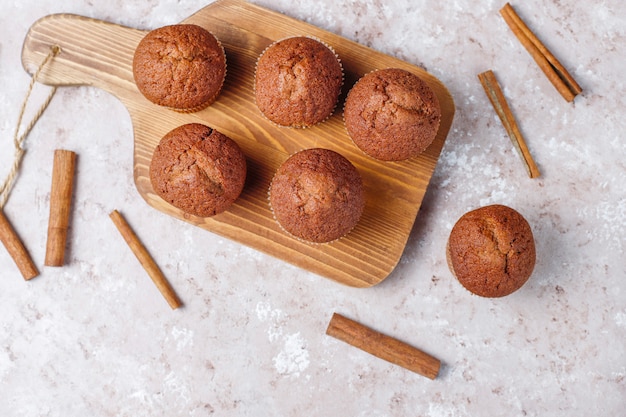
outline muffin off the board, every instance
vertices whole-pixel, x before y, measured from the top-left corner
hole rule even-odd
[[[339,60],[333,51],[320,41],[306,37],[290,37],[272,44],[259,57],[255,74],[255,94],[257,107],[266,118],[280,126],[295,127],[308,127],[321,122],[331,116],[336,106],[343,81],[343,71]]]
[[[197,25],[179,24],[159,28],[151,31],[141,40],[136,49],[133,60],[133,74],[137,87],[146,98],[156,104],[181,112],[193,112],[201,110],[214,102],[222,88],[226,72],[226,59],[223,47],[215,36],[205,29]]]
[[[156,193],[171,204],[187,213],[202,217],[209,217],[224,211],[238,198],[244,187],[247,172],[245,156],[237,144],[231,139],[210,127],[196,123],[190,123],[176,128],[164,136],[154,152],[150,166],[150,181]]]
[[[286,232],[304,241],[319,243],[326,243],[343,237],[357,224],[363,212],[365,203],[362,179],[355,167],[344,157],[338,153],[330,150],[316,148],[298,152],[286,160],[276,172],[270,186],[269,195],[270,205],[277,221]]]
[[[536,251],[532,231],[526,219],[517,211],[509,207],[501,205],[491,205],[465,213],[452,228],[446,249],[448,262],[451,271],[462,285],[472,293],[485,297],[501,297],[511,294],[523,286],[532,274],[536,259]]]
[[[441,111],[438,99],[427,83],[412,73],[402,69],[388,68],[371,72],[362,77],[349,91],[344,108],[344,121],[349,135],[358,148],[370,156],[383,161],[400,161],[419,155],[432,143],[438,131],[441,118]]]

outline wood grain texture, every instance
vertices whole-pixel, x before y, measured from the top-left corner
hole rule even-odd
[[[139,193],[154,208],[188,222],[344,284],[357,287],[367,287],[379,283],[391,273],[400,259],[453,119],[455,109],[452,97],[442,83],[424,70],[303,22],[240,0],[221,0],[207,6],[183,21],[203,26],[217,36],[225,48],[228,66],[226,80],[221,94],[213,105],[199,113],[181,114],[157,106],[147,101],[136,88],[132,74],[132,59],[135,47],[146,32],[101,21],[68,14],[52,15],[42,18],[33,25],[26,37],[22,58],[25,69],[32,73],[53,44],[60,45],[62,52],[40,75],[40,82],[51,85],[88,85],[98,87],[118,97],[129,110],[134,130],[134,180]],[[267,192],[273,173],[294,151],[312,147],[324,147],[341,153],[355,165],[363,177],[366,190],[366,208],[360,223],[348,236],[330,244],[316,245],[301,242],[285,234],[275,222],[267,202]],[[442,108],[441,126],[433,144],[419,157],[403,162],[381,162],[364,155],[348,137],[341,117],[344,95],[359,77],[375,69],[388,67],[404,68],[420,76],[434,89]],[[229,210],[211,218],[198,218],[184,213],[156,196],[149,181],[148,169],[153,151],[161,138],[172,129],[188,122],[200,122],[217,129],[237,142],[248,157],[248,178],[242,195]],[[337,110],[328,121],[308,129],[291,129],[274,126],[261,115],[254,102],[254,70],[257,57],[271,42],[293,35],[315,36],[333,47],[341,59],[345,72],[345,83]]]

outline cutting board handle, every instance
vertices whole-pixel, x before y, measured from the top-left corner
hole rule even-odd
[[[29,30],[25,39],[22,52],[22,64],[28,73],[33,74],[54,45],[60,47],[60,53],[43,69],[38,78],[39,82],[49,85],[88,85],[98,87],[110,92],[119,97],[124,95],[124,91],[134,90],[132,71],[132,59],[136,46],[145,34],[145,31],[138,30],[103,21],[72,14],[52,14],[44,17],[35,22]]]

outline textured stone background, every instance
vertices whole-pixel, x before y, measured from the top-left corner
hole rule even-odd
[[[132,183],[132,136],[130,118],[121,103],[107,93],[87,87],[62,87],[28,140],[21,174],[5,210],[43,271],[41,276],[25,284],[3,247],[0,251],[0,416],[367,416],[590,415],[619,416],[626,410],[626,165],[624,59],[626,52],[626,4],[620,0],[594,2],[530,0],[513,4],[586,90],[572,105],[564,101],[513,36],[498,13],[503,1],[359,1],[257,0],[258,4],[275,9],[427,69],[448,86],[458,109],[438,166],[400,264],[387,280],[371,289],[350,289],[169,217],[145,205]],[[534,228],[539,258],[532,278],[520,291],[504,299],[490,300],[472,296],[457,283],[447,269],[444,250],[449,229],[465,211],[491,203],[507,204],[521,212]],[[0,177],[4,178],[13,154],[11,142],[18,111],[29,81],[20,61],[21,43],[32,22],[50,13],[70,12],[144,29],[178,22],[209,3],[189,0],[19,0],[9,1],[0,18]],[[410,343],[442,359],[443,368],[435,382],[372,357],[323,334],[334,310]],[[43,268],[48,211],[52,152],[59,147],[79,153],[67,267]],[[530,180],[475,76],[488,68],[496,72],[543,176]],[[172,312],[119,236],[107,215],[118,208],[144,241],[186,305]],[[45,95],[46,87],[38,86],[33,102]]]

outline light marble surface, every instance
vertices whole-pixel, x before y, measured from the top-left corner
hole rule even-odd
[[[0,247],[0,416],[472,416],[487,415],[544,416],[626,416],[626,124],[625,120],[626,4],[620,0],[596,2],[530,0],[513,4],[581,84],[585,92],[571,104],[565,102],[514,38],[497,12],[504,2],[490,1],[254,0],[259,3],[428,69],[450,89],[457,107],[456,117],[400,264],[384,282],[370,289],[350,289],[169,217],[147,206],[132,184],[132,136],[129,116],[117,98],[88,87],[62,87],[26,142],[27,151],[16,186],[5,209],[43,274],[25,283],[4,249]],[[507,204],[524,214],[534,230],[538,252],[536,271],[520,292],[495,301],[472,296],[457,283],[446,267],[444,248],[451,226],[465,211],[491,203]],[[20,63],[21,44],[34,20],[57,11],[75,13],[144,29],[178,22],[209,3],[189,0],[11,0],[4,4],[0,27],[0,177],[5,178],[12,156],[12,134],[29,80]],[[324,335],[334,310],[440,357],[444,365],[434,382],[378,359]],[[53,149],[71,149],[79,154],[67,267],[43,268]],[[529,178],[475,76],[488,68],[496,72],[543,175],[534,181]],[[172,312],[119,236],[107,215],[113,208],[121,211],[143,240],[183,300],[185,307]],[[41,100],[47,88],[38,86],[33,101]]]

